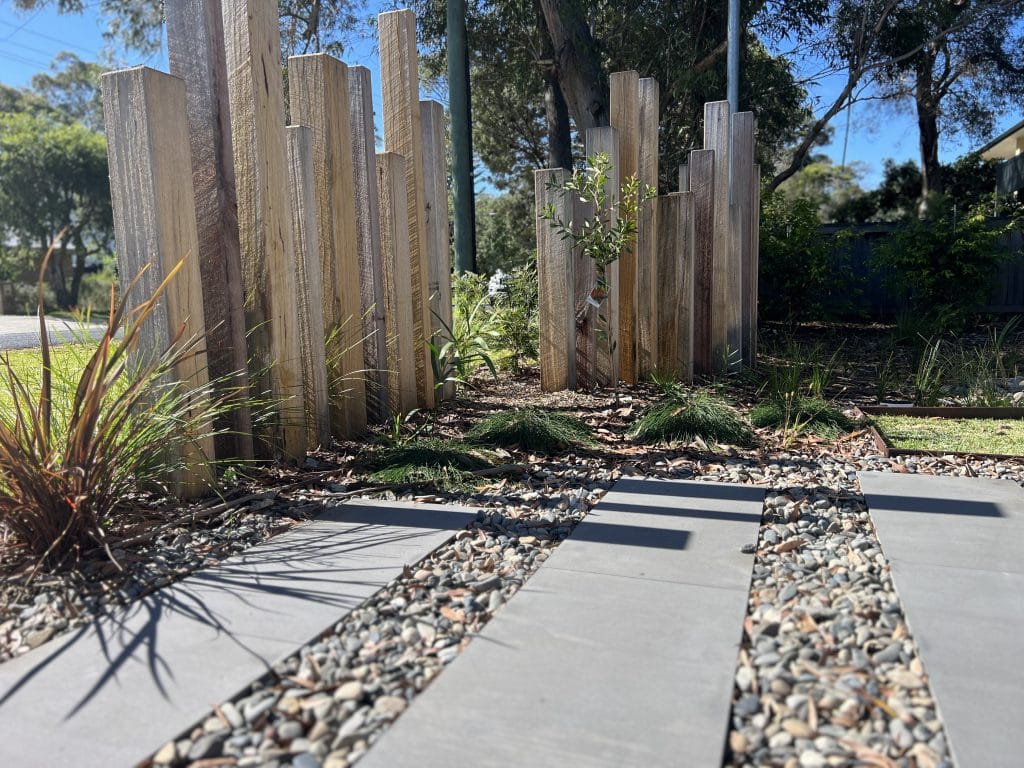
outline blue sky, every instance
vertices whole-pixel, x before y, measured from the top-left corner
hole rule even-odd
[[[0,0],[0,83],[25,87],[33,74],[47,69],[50,61],[60,51],[69,50],[88,60],[98,60],[104,45],[102,34],[105,25],[87,1],[87,11],[81,15],[59,15],[49,8],[31,12],[16,11],[8,1]],[[918,160],[917,131],[911,104],[879,106],[875,103],[855,105],[852,111],[846,161],[861,163],[867,172],[861,182],[866,189],[878,184],[885,158]],[[373,74],[375,111],[380,115],[379,69],[374,39],[357,40],[350,47],[344,59],[350,64],[367,66]],[[948,162],[975,147],[976,143],[961,137],[943,136],[940,146],[942,159]],[[166,49],[148,58],[129,51],[118,53],[119,65],[145,64],[167,70]],[[824,149],[838,164],[841,160],[846,120],[844,112],[834,120],[835,135],[833,143]],[[842,75],[821,82],[814,92],[824,104],[839,89]],[[1008,114],[999,123],[999,131],[1004,130],[1019,121],[1024,115],[1023,106],[1020,112]]]

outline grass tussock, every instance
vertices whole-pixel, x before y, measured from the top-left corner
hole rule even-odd
[[[473,443],[496,447],[515,447],[535,453],[548,454],[583,447],[593,447],[596,443],[590,429],[580,420],[567,415],[531,407],[524,407],[492,414],[481,421],[470,430],[468,437]]]
[[[645,411],[638,420],[632,432],[633,439],[643,443],[654,443],[701,440],[708,444],[722,444],[748,447],[753,441],[753,433],[746,421],[723,399],[705,390],[689,390],[676,385],[668,388],[663,398]]]
[[[777,429],[798,434],[813,434],[826,439],[835,439],[854,428],[853,422],[838,409],[820,398],[801,395],[791,397],[783,398],[771,397],[759,403],[751,412],[751,421],[756,427],[763,428]]]
[[[370,461],[372,472],[369,477],[370,481],[377,484],[398,485],[411,485],[428,482],[433,482],[443,489],[454,490],[462,489],[472,485],[475,479],[473,471],[490,467],[489,462],[466,446],[434,438],[424,438],[385,448],[375,453]]]

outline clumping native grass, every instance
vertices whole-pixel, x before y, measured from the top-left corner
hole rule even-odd
[[[632,432],[633,438],[639,442],[654,443],[700,439],[707,443],[747,446],[753,442],[753,433],[746,421],[723,399],[704,390],[690,391],[678,386],[668,388],[663,399],[649,407],[638,420]]]
[[[596,443],[589,428],[580,420],[567,415],[530,407],[524,407],[492,414],[481,421],[470,430],[468,437],[472,442],[489,446],[518,447],[524,450],[540,453],[551,453],[578,447],[593,447]]]
[[[756,427],[778,429],[786,431],[794,430],[798,434],[813,434],[828,439],[834,439],[854,428],[853,421],[847,417],[837,408],[819,398],[797,395],[790,399],[770,398],[759,403],[751,412],[751,421]]]
[[[1024,456],[1024,420],[930,418],[906,416],[883,416],[874,416],[872,421],[892,448],[941,452],[984,453]]]
[[[488,462],[465,446],[455,443],[434,438],[425,438],[382,449],[371,458],[370,465],[374,470],[369,478],[372,483],[395,485],[410,485],[429,481],[437,483],[439,487],[454,490],[471,485],[474,479],[473,470],[483,469],[489,466]]]

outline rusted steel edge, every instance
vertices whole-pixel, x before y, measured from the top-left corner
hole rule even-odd
[[[879,453],[886,458],[901,456],[913,456],[937,458],[952,456],[984,459],[1024,461],[1024,456],[1002,454],[954,451],[930,451],[918,449],[901,449],[891,446],[877,429],[867,418],[872,415],[899,415],[927,417],[923,411],[966,411],[983,412],[1002,411],[1020,411],[1024,409],[1016,408],[932,408],[869,406],[853,407],[854,418],[859,421],[871,436]],[[1005,417],[985,415],[948,415],[938,414],[930,417],[937,418],[1009,418],[1020,419],[1024,418],[1023,413]]]

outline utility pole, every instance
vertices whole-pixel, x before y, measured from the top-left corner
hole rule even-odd
[[[471,110],[465,0],[447,0],[447,57],[451,129],[452,175],[454,206],[454,266],[457,273],[476,271],[475,206],[473,180],[473,163],[471,125]]]
[[[727,54],[727,99],[730,105],[730,110],[733,114],[739,111],[739,80],[740,58],[740,0],[729,0],[728,11]]]

